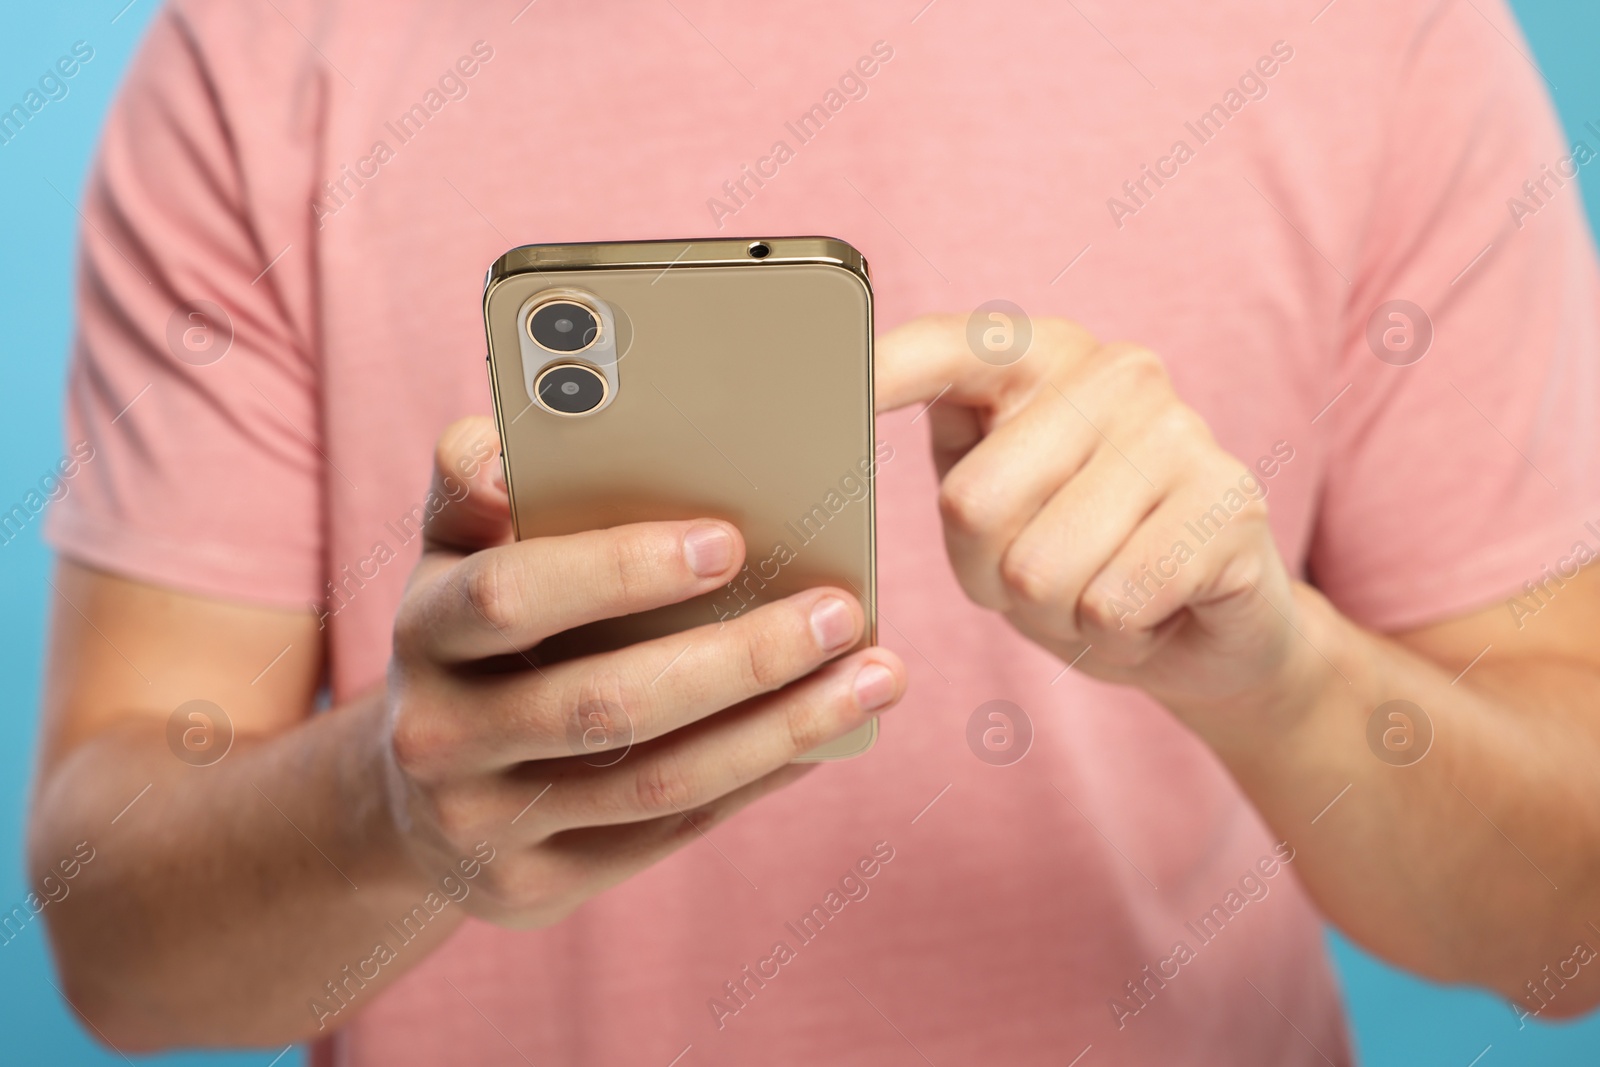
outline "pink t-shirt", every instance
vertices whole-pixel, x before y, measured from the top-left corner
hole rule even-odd
[[[733,0],[503,3],[294,0],[246,4],[181,0],[161,13],[113,111],[86,200],[80,324],[70,385],[68,436],[96,448],[50,516],[50,538],[66,555],[157,583],[241,600],[306,607],[338,576],[348,591],[326,628],[336,701],[381,681],[394,609],[419,546],[400,522],[426,494],[435,434],[460,414],[489,411],[479,298],[487,264],[517,243],[719,235],[833,234],[857,244],[873,264],[881,329],[934,309],[965,312],[995,297],[1153,346],[1226,448],[1263,471],[1281,552],[1357,621],[1403,628],[1496,602],[1567,558],[1599,513],[1596,269],[1569,153],[1501,2],[1346,0],[1324,9],[1254,0],[1120,4],[811,3],[774,10]],[[476,921],[382,995],[352,991],[321,1064],[1313,1064],[1350,1062],[1338,996],[1290,850],[1316,835],[1317,796],[1276,842],[1209,751],[1141,693],[1088,681],[962,597],[942,548],[925,422],[904,411],[880,420],[893,454],[879,476],[882,634],[910,665],[911,692],[868,757],[823,769],[546,930],[513,933]],[[1024,709],[1032,747],[1010,766],[979,760],[967,740],[974,711],[998,699]],[[189,300],[226,309],[232,346],[190,331]],[[1430,323],[1379,306],[1397,299],[1424,308]]]

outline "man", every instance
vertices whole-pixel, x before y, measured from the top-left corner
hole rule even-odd
[[[1349,1063],[1317,911],[1374,951],[1428,976],[1483,985],[1548,1019],[1600,1000],[1600,970],[1568,963],[1595,941],[1599,660],[1595,545],[1596,271],[1566,148],[1501,5],[1350,0],[1320,11],[1264,4],[804,6],[778,13],[732,4],[380,5],[175,3],[159,16],[110,120],[90,191],[68,434],[95,449],[50,527],[61,556],[31,856],[41,870],[87,839],[97,851],[50,925],[67,995],[94,1031],[123,1050],[316,1039],[318,1063]],[[838,658],[864,625],[852,591],[819,589],[705,631],[537,671],[523,654],[552,632],[718,588],[746,558],[738,530],[708,517],[512,545],[480,361],[482,268],[516,243],[706,235],[841,234],[872,261],[879,304],[881,647]],[[633,746],[617,761],[574,757],[567,732],[597,696],[627,710]],[[869,757],[807,770],[788,760],[902,699]]]

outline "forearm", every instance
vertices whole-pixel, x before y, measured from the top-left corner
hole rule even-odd
[[[1571,958],[1577,942],[1600,943],[1588,920],[1600,914],[1600,778],[1600,722],[1594,714],[1600,679],[1591,669],[1558,661],[1485,658],[1460,676],[1344,619],[1318,595],[1303,587],[1296,590],[1301,667],[1283,698],[1291,702],[1267,737],[1213,741],[1230,769],[1270,824],[1297,847],[1295,867],[1326,915],[1355,939],[1401,965],[1438,979],[1483,984],[1515,999],[1528,997],[1525,985]],[[1400,698],[1423,708],[1432,729],[1431,748],[1380,758],[1383,742],[1369,743],[1369,720],[1380,705]],[[1563,1015],[1600,1001],[1600,968],[1583,969],[1575,980],[1567,963],[1565,985],[1549,1012]]]
[[[131,722],[82,744],[41,782],[29,853],[37,879],[84,840],[94,849],[93,861],[82,866],[65,898],[45,911],[68,998],[103,1039],[127,1051],[178,1045],[286,1043],[342,1025],[384,986],[419,961],[461,921],[461,909],[453,904],[407,926],[400,921],[440,886],[403,856],[386,807],[381,763],[370,750],[384,734],[374,724],[383,709],[375,697],[323,715],[269,741],[238,738],[225,758],[209,767],[188,767],[167,749],[163,720]],[[379,966],[369,963],[379,942],[390,945],[394,958]]]

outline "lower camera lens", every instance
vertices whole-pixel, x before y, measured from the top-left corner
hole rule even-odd
[[[528,332],[536,343],[547,350],[564,353],[578,352],[592,345],[599,338],[600,324],[594,312],[583,305],[572,301],[556,300],[539,306],[528,318]]]
[[[607,389],[605,379],[598,371],[580,364],[563,364],[546,369],[538,378],[535,390],[540,402],[549,409],[558,413],[570,415],[584,414],[596,408],[604,401]]]

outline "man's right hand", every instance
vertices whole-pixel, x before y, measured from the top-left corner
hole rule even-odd
[[[492,421],[475,416],[455,423],[439,438],[434,490],[450,501],[428,522],[424,552],[397,614],[381,751],[393,819],[421,877],[435,877],[487,839],[497,850],[464,907],[505,925],[534,926],[555,922],[585,900],[696,838],[706,827],[817,766],[790,762],[895,703],[904,691],[905,667],[893,653],[875,647],[834,659],[860,639],[864,616],[855,598],[836,588],[817,588],[718,623],[602,654],[540,666],[529,652],[545,638],[584,624],[672,604],[716,589],[737,574],[745,554],[737,529],[717,519],[646,523],[514,543]],[[586,744],[599,731],[605,744]]]

